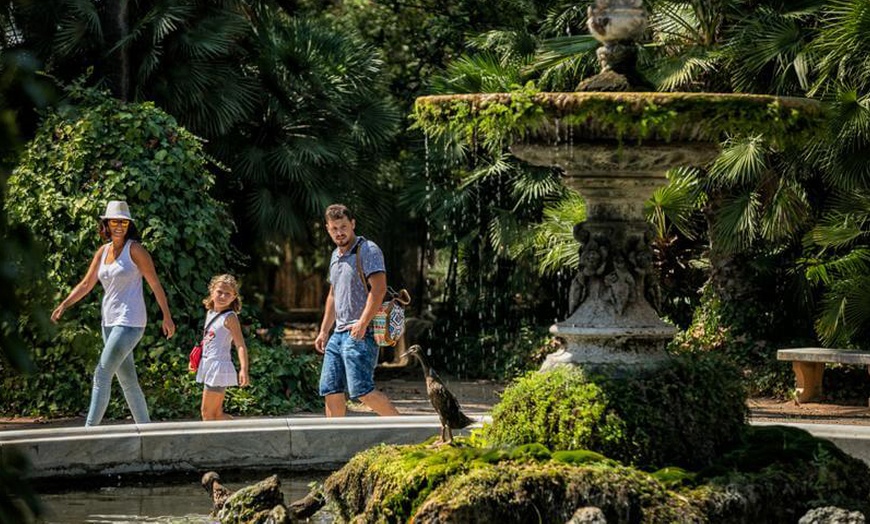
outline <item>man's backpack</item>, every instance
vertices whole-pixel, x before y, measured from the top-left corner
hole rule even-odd
[[[405,330],[405,307],[412,301],[406,289],[401,289],[397,292],[388,286],[385,300],[380,306],[372,321],[375,341],[380,346],[395,346],[402,336]],[[365,287],[370,289],[362,267],[362,261],[357,245],[356,260],[358,273]]]

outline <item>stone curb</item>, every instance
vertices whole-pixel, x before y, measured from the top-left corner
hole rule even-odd
[[[124,425],[7,431],[0,433],[0,455],[15,449],[25,454],[32,464],[31,477],[35,479],[58,477],[80,477],[116,474],[200,471],[217,468],[250,469],[277,467],[294,470],[318,470],[333,469],[346,462],[358,452],[379,444],[407,444],[421,442],[439,434],[440,424],[437,416],[400,416],[396,417],[351,417],[338,419],[316,418],[280,418],[244,419],[216,422],[171,422],[140,425]],[[478,422],[458,435],[480,426]]]
[[[819,438],[829,440],[846,453],[865,462],[870,466],[870,426],[858,425],[830,424],[812,424],[765,422],[751,422],[757,426],[773,426],[778,425],[792,427],[804,430]]]

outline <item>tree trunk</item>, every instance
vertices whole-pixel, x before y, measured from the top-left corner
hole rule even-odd
[[[130,101],[131,85],[130,87],[131,67],[128,46],[124,45],[117,48],[108,58],[112,92],[115,97],[125,101]],[[107,35],[109,47],[113,47],[128,36],[129,32],[128,15],[128,0],[115,0],[106,4]]]

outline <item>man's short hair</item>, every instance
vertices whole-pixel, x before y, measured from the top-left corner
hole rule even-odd
[[[326,221],[332,221],[339,220],[345,218],[349,220],[353,220],[353,216],[351,212],[345,205],[341,204],[334,204],[327,207],[325,213],[325,217]]]

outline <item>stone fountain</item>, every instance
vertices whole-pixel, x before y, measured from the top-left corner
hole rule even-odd
[[[602,72],[580,84],[576,93],[502,93],[424,97],[417,100],[416,114],[426,132],[466,133],[472,142],[498,127],[498,122],[508,122],[512,132],[499,138],[508,141],[512,154],[533,165],[561,167],[566,184],[587,199],[587,221],[576,225],[573,233],[579,244],[579,266],[569,291],[569,317],[553,325],[549,331],[566,341],[562,348],[548,356],[541,369],[563,364],[601,365],[650,365],[662,359],[676,329],[661,319],[657,312],[660,296],[643,208],[655,189],[666,184],[665,171],[678,166],[702,166],[716,156],[719,142],[728,135],[743,133],[763,133],[774,143],[783,143],[813,127],[822,109],[812,100],[761,95],[649,92],[635,68],[636,46],[647,26],[647,14],[640,0],[599,0],[588,11],[588,28],[602,44],[597,52]]]

